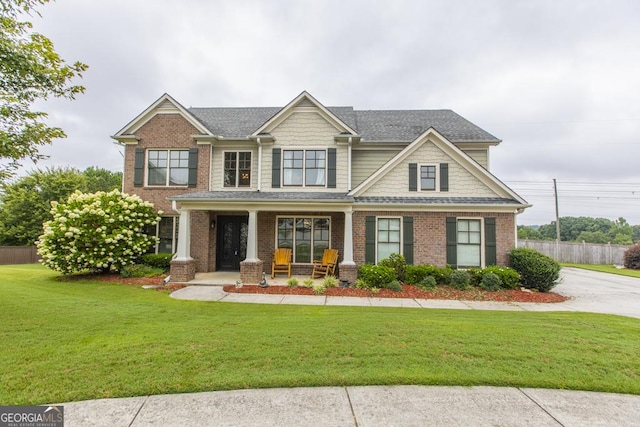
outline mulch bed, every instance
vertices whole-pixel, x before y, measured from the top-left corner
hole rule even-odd
[[[333,296],[373,297],[386,298],[406,298],[482,301],[513,302],[549,303],[564,302],[570,298],[551,292],[544,293],[525,290],[505,290],[494,292],[485,291],[475,288],[463,291],[447,286],[441,286],[432,291],[426,291],[411,285],[402,285],[403,290],[398,292],[382,288],[378,293],[373,293],[369,290],[354,288],[329,288],[321,295]],[[273,294],[286,295],[315,295],[312,288],[301,287],[273,286],[262,288],[256,285],[244,285],[238,288],[234,285],[224,286],[224,291],[232,293]]]
[[[112,283],[116,283],[131,286],[143,286],[147,285],[158,286],[155,290],[162,291],[168,291],[172,292],[187,286],[184,284],[171,283],[164,285],[163,280],[167,275],[162,275],[150,277],[138,277],[124,278],[116,273],[108,273],[106,274],[77,274],[66,276],[60,276],[57,280],[66,281],[88,280]]]

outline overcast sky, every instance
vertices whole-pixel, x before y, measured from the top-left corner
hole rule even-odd
[[[116,171],[122,170],[121,149],[109,138],[166,91],[186,107],[283,106],[305,89],[326,106],[350,105],[357,109],[451,109],[503,140],[491,150],[491,171],[535,206],[519,217],[519,224],[543,224],[555,219],[552,178],[558,178],[561,216],[625,217],[631,224],[640,224],[640,2],[636,0],[467,1],[339,0],[111,0],[107,1],[59,0],[39,8],[43,18],[34,18],[35,29],[51,38],[58,52],[69,62],[79,60],[90,66],[81,82],[88,90],[75,101],[50,101],[43,108],[50,113],[50,123],[63,127],[69,136],[44,151],[52,157],[36,166],[101,167]]]

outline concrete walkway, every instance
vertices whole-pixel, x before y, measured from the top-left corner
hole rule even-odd
[[[145,426],[390,426],[624,426],[640,426],[640,396],[559,390],[481,387],[403,386],[369,386],[365,387],[329,387],[223,391],[172,395],[160,395],[65,403],[65,427],[84,426],[134,427]]]

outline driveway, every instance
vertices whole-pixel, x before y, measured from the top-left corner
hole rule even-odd
[[[553,289],[553,291],[566,296],[570,296],[572,299],[562,304],[563,308],[579,311],[613,314],[640,318],[640,279],[619,275],[603,273],[580,269],[564,267],[561,271],[562,282]]]

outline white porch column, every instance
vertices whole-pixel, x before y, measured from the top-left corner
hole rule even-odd
[[[353,242],[352,219],[353,211],[349,210],[350,211],[345,211],[344,236],[344,251],[342,264],[349,265],[355,265],[353,258]]]
[[[248,226],[247,235],[247,252],[245,261],[250,262],[255,262],[259,261],[257,254],[258,239],[257,238],[257,210],[249,210]]]
[[[180,212],[179,224],[178,237],[178,241],[175,260],[178,261],[187,261],[192,260],[190,253],[190,211],[185,209],[181,209]]]

